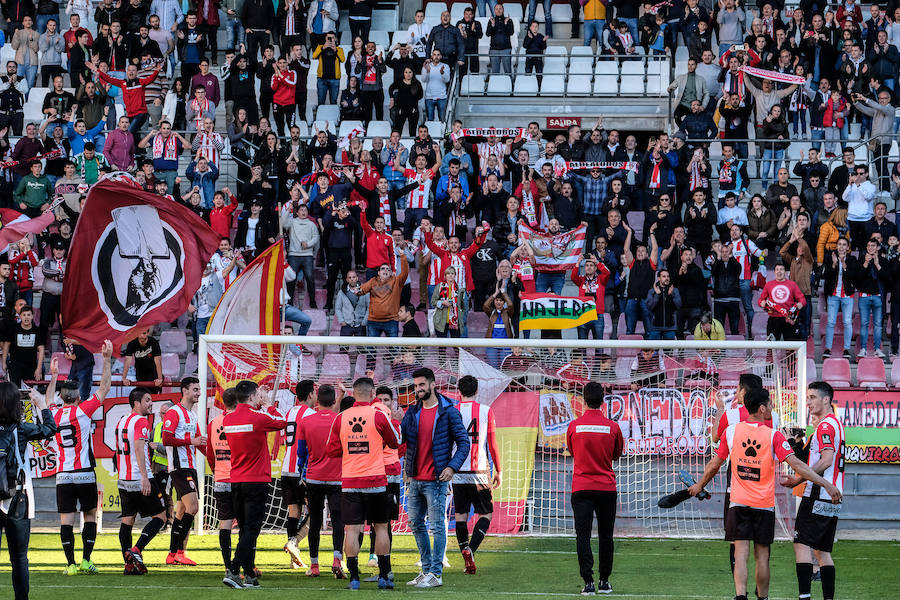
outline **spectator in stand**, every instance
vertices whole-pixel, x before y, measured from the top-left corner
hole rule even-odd
[[[728,244],[722,244],[717,242],[713,248],[712,263],[710,268],[713,286],[713,311],[716,319],[724,325],[726,316],[728,318],[731,335],[739,335],[740,303],[740,285],[742,269],[740,264],[732,255],[732,246]]]
[[[408,263],[404,260],[400,260],[401,269],[396,275],[389,264],[384,264],[379,267],[378,274],[364,283],[361,288],[362,294],[369,294],[369,308],[367,326],[368,337],[379,337],[383,334],[388,337],[398,337],[398,313],[400,306],[400,295],[408,274]]]
[[[154,387],[159,387],[163,380],[160,346],[158,340],[150,335],[150,328],[145,328],[139,332],[136,338],[127,343],[123,351],[123,369],[122,384],[129,387],[134,382],[152,382]],[[131,379],[131,367],[133,363],[135,376]]]
[[[278,225],[269,216],[268,212],[263,212],[261,200],[254,198],[250,203],[249,211],[245,211],[240,215],[234,241],[235,248],[241,248],[250,253],[254,258],[258,256],[267,248],[276,241]]]
[[[768,339],[777,341],[786,340],[799,340],[797,322],[800,317],[800,312],[806,305],[806,300],[800,289],[795,282],[786,278],[786,268],[780,261],[774,268],[775,279],[766,283],[759,296],[759,304],[769,315],[766,331]]]
[[[757,130],[758,138],[772,141],[759,143],[763,150],[762,163],[760,169],[760,175],[763,188],[768,187],[770,170],[777,173],[781,167],[785,149],[790,145],[788,126],[784,116],[784,110],[781,104],[774,104]]]
[[[138,68],[134,65],[128,65],[125,70],[126,77],[124,80],[115,78],[100,70],[92,63],[87,63],[87,68],[96,73],[100,81],[121,89],[128,119],[125,120],[131,122],[126,130],[132,133],[132,156],[134,147],[140,140],[140,130],[149,117],[145,95],[145,87],[156,79],[161,69],[161,64],[157,64],[153,71],[148,77],[138,78]],[[120,117],[119,124],[121,129],[122,120]]]
[[[726,335],[722,323],[715,319],[711,312],[704,312],[701,316],[696,326],[693,331],[694,340],[699,341],[725,341]]]
[[[702,315],[708,311],[707,291],[708,287],[708,279],[700,268],[695,262],[696,252],[693,248],[685,247],[680,250],[681,258],[676,271],[670,271],[672,283],[679,293],[682,303],[677,316],[677,321],[679,338],[685,333],[693,332]]]
[[[13,198],[19,210],[23,213],[32,218],[36,217],[49,208],[49,204],[53,197],[53,185],[46,175],[42,174],[42,166],[40,160],[35,160],[30,163],[30,173],[20,180],[13,193]]]
[[[578,339],[587,340],[591,334],[595,340],[603,340],[605,322],[603,316],[605,312],[605,302],[606,288],[610,275],[608,268],[603,264],[598,262],[595,257],[589,255],[584,258],[584,275],[579,275],[577,266],[570,271],[571,280],[579,289],[578,295],[594,299],[596,305],[597,319],[577,327]]]
[[[384,85],[382,77],[387,68],[384,62],[383,53],[376,54],[376,46],[374,42],[367,42],[365,48],[365,54],[356,66],[355,71],[360,76],[360,88],[361,88],[363,120],[366,126],[372,119],[374,111],[375,120],[383,120],[384,114],[383,108],[384,102]]]
[[[65,42],[57,30],[56,16],[46,21],[45,28],[41,27],[40,18],[38,19],[40,32],[39,47],[41,54],[41,64],[42,86],[47,87],[57,74],[66,72],[61,66]],[[58,15],[58,6],[53,0],[49,0],[49,4],[53,4],[56,9],[56,15]],[[46,0],[40,4],[45,4]]]
[[[696,73],[697,61],[692,58],[687,61],[687,72],[676,77],[674,81],[667,88],[668,93],[679,90],[676,100],[677,104],[673,114],[677,124],[681,125],[681,120],[688,114],[692,113],[692,104],[693,100],[699,100],[704,110],[709,101],[709,91],[706,80]]]
[[[795,185],[789,182],[789,173],[787,168],[782,167],[777,170],[777,180],[766,188],[766,202],[769,207],[774,213],[779,214],[783,208],[787,205],[791,197],[800,195]]]
[[[854,95],[854,106],[862,113],[872,118],[871,137],[875,139],[875,149],[873,156],[878,174],[879,187],[882,192],[888,192],[890,188],[889,168],[888,164],[890,148],[890,135],[892,131],[894,119],[895,109],[891,104],[891,93],[886,89],[880,89],[877,101],[858,94]],[[893,66],[893,73],[895,78],[900,64],[900,53],[892,47],[896,60]],[[879,32],[879,40],[884,36]]]
[[[443,11],[440,17],[440,23],[433,28],[427,38],[427,44],[425,48],[425,55],[433,58],[435,49],[440,52],[438,59],[452,68],[465,66],[466,57],[465,44],[460,30],[451,24],[449,11]],[[449,80],[449,69],[448,71],[448,82]]]
[[[804,306],[800,310],[797,321],[798,331],[798,339],[805,340],[809,337],[811,321],[812,282],[814,261],[810,247],[804,237],[804,233],[799,226],[794,228],[786,243],[782,246],[779,252],[785,268],[789,270],[789,279],[795,283],[803,295],[805,300]]]
[[[468,299],[464,289],[460,289],[457,280],[457,272],[453,266],[447,266],[444,272],[444,277],[441,283],[437,284],[431,297],[431,305],[435,307],[432,319],[435,332],[437,337],[456,338],[461,337],[462,325],[465,320],[463,316],[468,311]]]
[[[480,72],[480,59],[478,56],[478,49],[479,41],[484,35],[481,23],[475,19],[475,11],[470,7],[465,7],[463,14],[463,18],[456,23],[463,39],[466,60],[460,71],[461,75]]]
[[[635,333],[638,317],[642,321],[645,333],[650,331],[652,315],[647,305],[646,299],[655,282],[656,260],[658,249],[655,235],[650,234],[650,250],[644,245],[638,245],[633,255],[631,250],[633,231],[627,227],[627,238],[622,255],[624,264],[629,270],[625,295],[626,334],[631,335]]]
[[[883,201],[877,201],[874,207],[874,216],[866,223],[864,235],[864,239],[868,241],[874,236],[878,235],[882,241],[887,240],[889,236],[895,234],[897,231],[896,225],[886,218],[887,206]]]
[[[677,288],[672,284],[669,271],[661,268],[657,273],[656,281],[648,292],[646,300],[646,305],[651,315],[651,327],[649,333],[649,339],[658,340],[662,339],[671,340],[676,339],[677,323],[677,315],[682,305],[681,297]]]
[[[287,259],[288,263],[297,275],[297,280],[302,276],[305,282],[309,309],[317,309],[317,304],[315,295],[314,266],[314,259],[320,243],[320,235],[317,226],[309,217],[308,209],[305,202],[301,203],[299,198],[294,198],[292,192],[292,200],[284,204],[281,215],[281,228],[288,232],[289,240]],[[288,287],[288,295],[293,299],[295,286],[292,282]],[[300,190],[299,186],[295,186],[295,190]]]
[[[877,191],[875,185],[868,181],[868,165],[857,165],[854,169],[854,173],[850,175],[848,184],[843,193],[842,198],[846,202],[848,209],[847,219],[850,230],[850,240],[853,249],[862,251],[867,240],[865,236],[866,224],[874,215],[873,206]]]
[[[514,25],[512,19],[504,15],[503,5],[499,3],[493,7],[494,16],[488,22],[485,34],[490,40],[489,52],[490,56],[490,73],[497,73],[504,72],[508,74],[512,74],[511,63],[511,52],[512,46],[511,39],[514,34]]]
[[[30,242],[27,237],[21,240],[15,245],[10,244],[8,252],[9,260],[9,264],[12,269],[12,277],[15,282],[18,289],[18,296],[25,301],[25,304],[31,306],[33,302],[33,292],[34,280],[33,269],[39,265],[37,254],[31,248]]]
[[[309,35],[310,47],[314,48],[323,44],[323,40],[327,41],[328,34],[335,35],[339,18],[339,8],[337,4],[334,0],[316,0],[315,4],[310,3],[308,11],[307,26],[306,30]]]
[[[448,84],[450,80],[450,68],[442,60],[442,52],[436,48],[431,53],[431,60],[426,62],[423,66],[421,75],[423,79],[426,110],[426,120],[444,120],[447,104]]]
[[[859,271],[859,263],[856,257],[850,255],[850,245],[846,238],[837,239],[836,249],[823,259],[824,267],[823,273],[825,298],[827,302],[827,313],[828,317],[823,358],[830,358],[832,351],[832,346],[838,311],[841,311],[843,318],[844,358],[851,359],[853,298],[856,292],[855,276]]]
[[[869,239],[864,246],[864,250],[860,250],[859,269],[856,275],[856,284],[859,295],[859,311],[861,319],[860,330],[860,349],[856,357],[863,358],[868,354],[869,328],[872,324],[874,334],[873,339],[874,352],[877,357],[884,358],[885,356],[881,348],[882,344],[883,306],[882,291],[889,280],[890,274],[884,257],[881,253],[880,244],[877,239]]]
[[[15,51],[15,60],[18,65],[18,74],[27,81],[29,90],[35,86],[39,60],[38,55],[40,34],[33,29],[33,16],[27,14],[22,17],[21,28],[15,27],[10,31],[16,32],[11,35],[11,44]],[[8,21],[7,26],[12,24]]]
[[[313,60],[318,59],[317,84],[317,105],[325,104],[326,95],[330,104],[338,103],[341,75],[341,64],[345,62],[344,49],[336,46],[336,34],[332,32],[324,35],[324,43],[316,47],[311,56]]]
[[[591,46],[592,41],[596,36],[599,54],[602,45],[602,37],[606,24],[607,14],[607,3],[602,0],[587,0],[583,5],[570,0],[573,9],[571,38],[578,38],[581,9],[583,9],[584,27],[583,37],[585,46]]]

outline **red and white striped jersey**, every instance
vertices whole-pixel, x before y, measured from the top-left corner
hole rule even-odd
[[[73,405],[66,405],[53,409],[54,419],[57,425],[56,441],[59,472],[75,472],[94,468],[96,464],[92,446],[91,416],[101,406],[101,402],[96,396],[92,396],[90,400]]]
[[[284,431],[284,440],[285,450],[282,465],[282,475],[298,477],[302,474],[297,466],[298,434],[300,427],[300,420],[316,411],[303,404],[292,406],[285,418],[287,424]]]
[[[188,441],[193,437],[201,435],[198,421],[193,412],[188,410],[180,404],[175,404],[165,414],[163,422],[163,431],[172,435],[177,439]],[[168,471],[172,472],[179,469],[195,469],[194,452],[194,447],[188,444],[181,446],[166,446],[166,450],[168,462]]]
[[[490,407],[474,401],[466,401],[459,404],[458,408],[470,439],[471,444],[469,453],[459,471],[453,475],[452,483],[469,484],[491,484],[491,469],[488,460],[488,451],[493,464],[493,469],[500,471],[499,456],[496,443],[494,414]]]
[[[201,157],[205,157],[212,164],[219,168],[220,151],[224,146],[224,141],[221,135],[215,132],[209,133],[203,131],[198,134],[199,143],[196,151],[199,151]]]
[[[131,413],[120,419],[116,426],[115,434],[116,440],[116,464],[119,481],[140,481],[141,473],[138,461],[143,460],[148,477],[151,472],[149,446],[150,431],[146,417]],[[143,456],[138,455],[135,443],[138,439],[145,441]]]
[[[426,179],[414,169],[404,169],[403,174],[407,179],[407,184],[419,181],[419,185],[409,193],[408,206],[409,209],[429,209],[430,205],[430,198],[432,179]]]
[[[845,440],[843,426],[834,414],[829,414],[818,423],[810,444],[808,463],[812,467],[821,457],[822,451],[826,449],[833,449],[834,453],[831,464],[826,468],[822,475],[825,480],[830,482],[843,492],[844,474],[844,452]],[[831,498],[827,491],[819,486],[807,481],[805,485],[804,496],[824,500],[830,500]]]
[[[752,270],[751,261],[753,257],[759,257],[762,253],[753,241],[747,240],[742,238],[732,243],[732,252],[733,256],[741,266],[741,280],[749,280],[752,275]]]
[[[476,148],[480,164],[479,166],[482,167],[487,164],[488,157],[493,156],[497,156],[498,160],[502,160],[505,154],[505,145],[501,142],[497,142],[494,144],[490,144],[487,142],[477,143]]]
[[[423,258],[430,256],[429,271],[427,285],[436,285],[443,281],[444,272],[449,263],[429,249],[423,242],[422,245],[422,254]],[[440,242],[433,242],[443,249],[447,249],[447,240]]]

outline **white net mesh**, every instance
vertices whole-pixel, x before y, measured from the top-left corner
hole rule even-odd
[[[504,475],[502,488],[495,492],[493,533],[541,535],[574,535],[569,498],[572,474],[571,459],[565,449],[565,432],[569,422],[584,411],[581,392],[586,381],[599,381],[607,387],[606,410],[624,432],[626,453],[616,467],[620,506],[617,519],[618,535],[681,537],[716,537],[721,535],[726,469],[709,486],[711,501],[689,500],[673,509],[659,509],[656,502],[661,496],[685,488],[678,475],[684,470],[698,479],[714,448],[709,434],[718,400],[729,408],[741,373],[757,373],[771,394],[784,427],[801,423],[801,365],[805,365],[805,347],[771,349],[772,343],[727,342],[719,349],[701,349],[691,342],[659,343],[634,341],[578,342],[567,340],[519,340],[505,348],[489,348],[490,340],[446,340],[415,343],[399,338],[380,341],[391,345],[374,348],[359,344],[360,338],[292,338],[303,345],[282,344],[208,343],[209,366],[217,385],[225,386],[250,377],[277,389],[285,412],[293,402],[290,391],[299,379],[349,386],[354,377],[372,374],[377,384],[391,386],[403,406],[413,401],[411,373],[421,365],[434,370],[438,389],[447,396],[457,397],[456,382],[461,375],[470,374],[479,378],[479,402],[491,404],[497,421],[497,438]],[[279,443],[273,439],[273,482],[265,530],[283,531],[287,514],[281,500]],[[779,492],[778,512],[782,536],[792,531],[793,498],[786,492]],[[206,529],[216,528],[211,476],[207,480],[204,508]],[[407,531],[404,509],[394,531]]]

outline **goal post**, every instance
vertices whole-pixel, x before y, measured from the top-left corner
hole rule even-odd
[[[420,365],[434,370],[438,392],[457,399],[456,382],[461,375],[474,375],[479,381],[479,401],[492,405],[497,423],[497,438],[504,483],[494,494],[493,534],[574,535],[570,503],[572,464],[564,445],[566,428],[585,408],[581,394],[588,380],[604,384],[607,416],[618,422],[625,439],[625,453],[616,466],[619,500],[616,535],[664,537],[721,537],[725,477],[723,472],[708,487],[713,500],[703,502],[692,499],[669,511],[657,507],[659,497],[683,488],[678,475],[683,469],[698,479],[714,450],[709,432],[718,402],[730,405],[741,373],[760,375],[784,427],[806,427],[807,346],[805,342],[530,339],[218,335],[200,335],[197,364],[203,402],[198,403],[198,417],[204,428],[219,411],[213,393],[248,377],[270,388],[282,408],[291,405],[294,386],[301,379],[345,387],[371,369],[377,385],[391,386],[402,407],[414,402],[411,374]],[[287,513],[280,500],[280,454],[273,457],[273,481],[264,531],[283,531]],[[197,533],[216,529],[211,476],[207,468],[203,485],[198,486],[200,510],[196,523]],[[782,538],[791,535],[795,500],[788,490],[778,489],[776,510]],[[408,531],[404,509],[394,527],[395,532]],[[206,463],[198,450],[197,460]]]

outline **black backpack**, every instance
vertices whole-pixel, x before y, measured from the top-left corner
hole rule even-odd
[[[0,427],[0,500],[7,500],[13,497],[19,484],[19,472],[21,471],[18,458],[19,454],[17,446],[17,425],[13,425]]]

